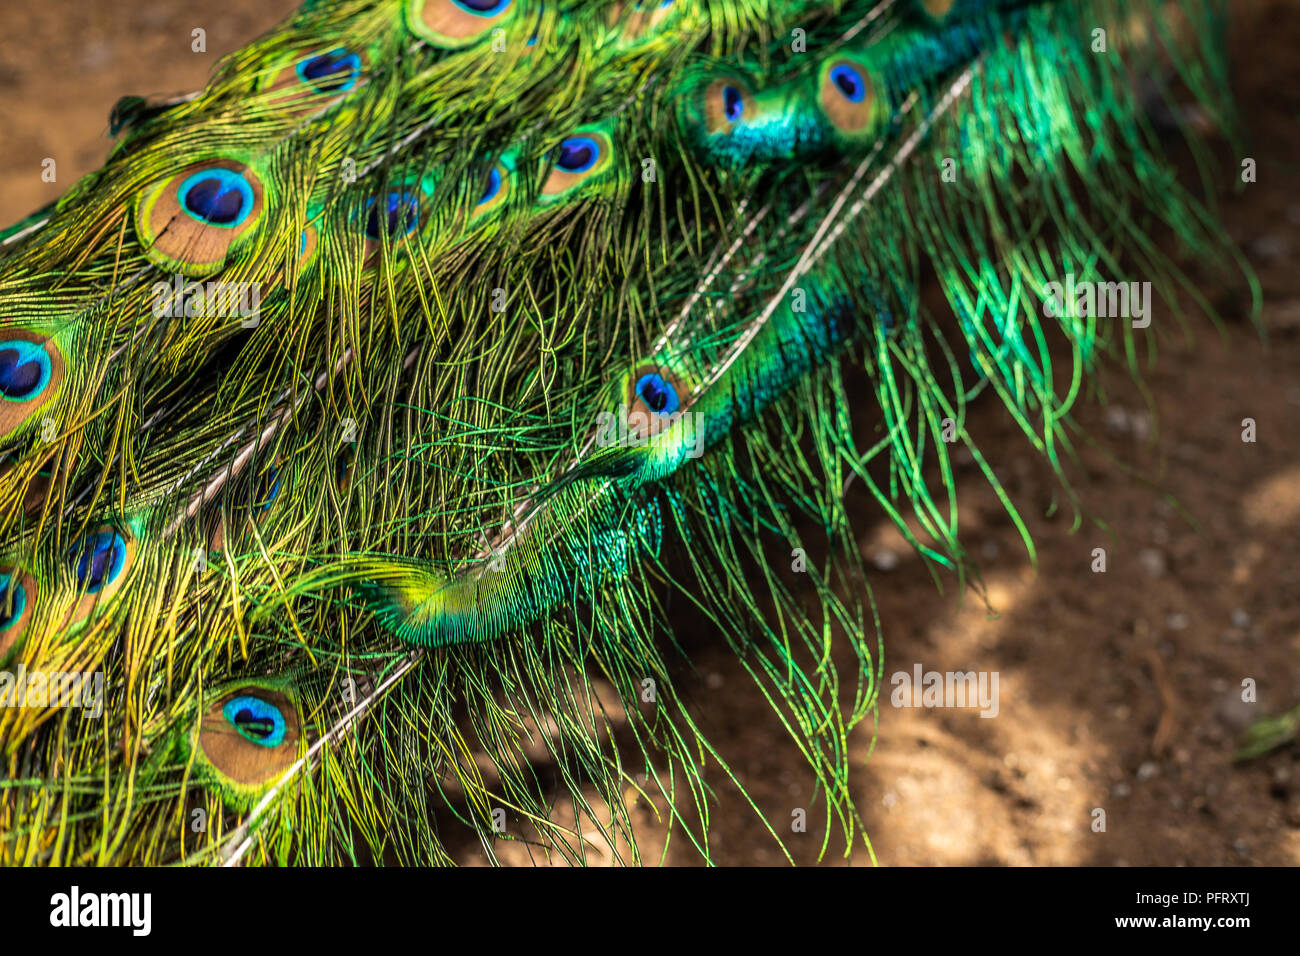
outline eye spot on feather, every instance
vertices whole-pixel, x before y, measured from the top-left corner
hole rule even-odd
[[[125,540],[113,531],[100,531],[83,537],[68,551],[68,558],[73,568],[78,587],[87,594],[96,594],[118,580],[127,565],[127,548]]]
[[[310,263],[315,254],[319,239],[318,229],[313,225],[309,224],[304,227],[300,237],[297,253],[297,266],[300,272]]]
[[[335,104],[358,87],[368,66],[366,54],[341,47],[312,52],[288,61],[276,71],[266,89],[269,100],[278,106],[300,109],[307,114],[319,113]]]
[[[391,248],[417,231],[422,224],[422,204],[418,192],[398,188],[380,196],[368,198],[363,208],[362,229],[365,239],[364,259],[367,266],[375,264],[381,257],[385,242]]]
[[[476,217],[485,215],[500,207],[507,200],[510,190],[510,172],[503,163],[498,162],[489,171],[484,190],[472,214]]]
[[[263,210],[263,188],[260,181],[247,166],[232,160],[209,160],[186,168],[176,175],[159,180],[147,187],[138,197],[135,210],[135,226],[141,242],[154,262],[192,276],[206,275],[222,268],[234,243],[249,233],[260,220]]]
[[[295,71],[300,80],[319,94],[347,93],[354,88],[362,73],[362,62],[360,56],[342,47],[330,51],[314,55],[298,62]]]
[[[182,208],[194,219],[203,224],[234,229],[246,219],[254,203],[251,187],[243,176],[222,168],[212,168],[195,173],[183,181],[178,191],[178,200]]]
[[[36,582],[32,576],[17,567],[0,568],[0,662],[4,659],[7,653],[16,646],[31,618],[37,594]]]
[[[65,555],[65,562],[73,575],[73,582],[81,596],[66,621],[69,625],[78,623],[90,616],[96,605],[111,600],[130,576],[131,567],[135,562],[136,545],[135,538],[105,526],[78,539]]]
[[[260,698],[248,694],[230,699],[222,708],[223,715],[242,737],[262,747],[274,747],[283,742],[287,729],[287,723],[279,708]]]
[[[18,329],[0,330],[0,436],[7,435],[25,422],[58,391],[64,377],[65,367],[62,353],[47,336],[36,332]]]
[[[391,242],[409,234],[418,227],[420,215],[420,204],[418,196],[404,191],[394,191],[383,197],[372,197],[366,202],[365,233],[369,240],[378,243],[384,236]]]
[[[675,417],[682,407],[682,396],[686,394],[683,383],[665,366],[646,366],[636,370],[630,377],[627,396],[628,422],[630,430],[643,436],[656,434],[676,421]]]
[[[829,120],[841,133],[858,134],[871,130],[878,114],[875,92],[864,65],[843,57],[831,60],[823,66],[820,87],[820,102]]]
[[[729,85],[723,88],[723,114],[727,122],[734,123],[739,121],[744,113],[744,100],[742,95],[736,87]]]
[[[839,90],[848,101],[855,103],[863,102],[866,92],[866,84],[860,72],[852,65],[845,63],[841,63],[832,67],[829,75],[831,81]]]
[[[406,15],[408,27],[418,36],[435,47],[456,48],[471,43],[505,21],[512,12],[513,0],[407,0]]]
[[[635,394],[656,416],[672,415],[680,406],[680,399],[674,386],[658,373],[651,372],[641,376],[635,386]]]
[[[137,542],[133,537],[110,527],[103,527],[79,538],[65,554],[65,564],[71,572],[79,597],[65,621],[65,626],[71,626],[86,620],[97,606],[111,601],[128,579],[137,555]]]
[[[212,767],[227,781],[241,787],[255,786],[270,782],[289,768],[297,757],[301,726],[297,708],[287,695],[280,691],[251,685],[224,694],[206,710],[200,724],[198,743],[203,755]]]
[[[480,199],[478,204],[481,206],[491,202],[497,195],[500,191],[502,186],[502,177],[497,169],[493,168],[489,173],[488,181],[483,195]]]
[[[705,89],[703,96],[703,111],[706,132],[712,135],[728,133],[748,115],[753,113],[754,105],[753,95],[748,84],[736,77],[725,77],[713,81]]]
[[[608,136],[595,130],[575,133],[561,142],[552,155],[552,168],[540,191],[543,200],[554,199],[565,195],[587,180],[607,170],[613,162],[612,148]]]
[[[0,394],[5,400],[25,402],[39,396],[49,384],[51,373],[51,360],[43,346],[18,339],[0,341]]]
[[[556,168],[573,175],[583,173],[591,169],[599,159],[600,153],[599,145],[591,137],[573,137],[564,141],[559,147],[555,161]]]

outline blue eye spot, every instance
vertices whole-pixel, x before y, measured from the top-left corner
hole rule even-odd
[[[0,396],[9,401],[28,401],[38,396],[49,384],[52,372],[50,358],[45,348],[40,343],[15,338],[0,340]]]
[[[600,147],[594,138],[583,136],[574,136],[563,141],[557,151],[555,163],[558,168],[568,173],[579,174],[590,170],[596,163],[600,156]]]
[[[453,4],[468,13],[478,16],[493,17],[498,15],[508,8],[512,0],[452,0]]]
[[[97,532],[85,536],[68,551],[67,558],[73,562],[78,586],[87,593],[96,593],[103,587],[112,583],[121,574],[126,562],[126,543],[122,537],[112,532]]]
[[[402,192],[392,192],[380,203],[373,197],[368,200],[366,205],[367,213],[365,231],[367,236],[373,241],[379,241],[382,235],[386,235],[390,240],[411,233],[418,224],[420,208],[418,197],[410,193]]]
[[[729,121],[734,123],[740,119],[744,111],[744,100],[740,90],[733,86],[726,86],[723,90],[724,114]]]
[[[318,92],[322,93],[351,91],[361,73],[361,61],[359,56],[343,48],[338,48],[333,50],[310,57],[299,62],[296,67],[296,72],[300,78]]]
[[[844,96],[850,101],[855,103],[860,102],[865,98],[866,85],[859,71],[853,67],[845,64],[837,64],[830,72],[830,79]]]
[[[651,411],[660,416],[672,415],[680,406],[680,398],[675,387],[661,376],[655,373],[646,373],[639,378],[635,386],[635,393]]]
[[[27,599],[26,591],[16,578],[6,573],[0,573],[0,631],[5,630],[21,617],[26,607]]]
[[[482,205],[492,200],[500,191],[502,184],[502,178],[497,168],[493,167],[490,171],[487,185],[483,194],[477,204]]]
[[[194,173],[183,182],[178,192],[178,201],[182,208],[195,219],[205,224],[229,228],[237,227],[245,220],[253,208],[255,200],[251,186],[242,176],[233,171],[221,168],[214,168]]]
[[[287,729],[285,718],[276,706],[255,696],[242,695],[233,698],[224,705],[223,714],[228,722],[244,737],[255,744],[269,748],[277,746],[283,742]]]

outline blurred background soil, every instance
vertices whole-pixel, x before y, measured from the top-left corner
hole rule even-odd
[[[959,477],[964,536],[984,575],[988,604],[946,582],[942,595],[894,529],[872,518],[864,495],[861,543],[880,605],[886,678],[877,738],[863,725],[850,741],[858,803],[877,857],[884,864],[1300,864],[1300,748],[1293,746],[1244,765],[1231,761],[1241,731],[1253,718],[1300,703],[1300,115],[1300,13],[1293,0],[1234,3],[1234,80],[1258,168],[1258,184],[1235,189],[1239,159],[1220,147],[1223,219],[1262,280],[1267,345],[1246,320],[1243,301],[1206,288],[1225,314],[1223,332],[1193,314],[1186,334],[1169,325],[1144,383],[1155,411],[1122,370],[1102,375],[1106,400],[1079,409],[1078,423],[1146,479],[1140,481],[1088,446],[1067,472],[1080,496],[1086,519],[1076,531],[1054,475],[1027,448],[996,401],[980,401],[972,410],[971,429],[1025,517],[1039,552],[1035,568],[996,498],[971,466]],[[253,39],[296,6],[288,0],[84,3],[79,0],[5,0],[0,17],[0,222],[13,222],[58,196],[106,157],[108,112],[121,94],[181,94],[199,88],[219,56]],[[731,653],[697,634],[690,641],[699,676],[682,675],[697,721],[763,809],[779,824],[798,806],[810,809],[809,833],[785,838],[798,862],[816,862],[821,841],[810,772]],[[994,670],[1000,674],[1000,713],[982,720],[974,710],[896,709],[888,705],[888,675],[920,663],[929,671]],[[717,773],[710,851],[718,864],[776,864],[784,859],[753,813]],[[659,861],[664,819],[643,801],[631,807],[649,862]],[[674,837],[666,862],[698,863],[698,854]],[[1242,703],[1240,685],[1247,676],[1258,683],[1258,703]],[[1108,549],[1108,573],[1089,570],[1095,547]],[[207,30],[207,53],[191,52],[191,30]],[[1258,442],[1242,443],[1241,421],[1258,422]],[[57,160],[57,183],[40,179],[46,156]],[[1094,807],[1107,811],[1106,833],[1090,829]],[[505,846],[503,860],[526,862],[527,848]],[[481,858],[468,841],[458,852],[467,863]],[[842,861],[834,841],[825,863]],[[870,861],[860,846],[851,862]]]

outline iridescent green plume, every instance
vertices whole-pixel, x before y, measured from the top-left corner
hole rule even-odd
[[[843,489],[860,481],[938,575],[974,576],[963,548],[953,458],[965,448],[1023,530],[1016,507],[964,427],[970,401],[1001,402],[1030,445],[1060,469],[1078,438],[1070,417],[1100,362],[1142,363],[1156,332],[1072,307],[1050,308],[1052,283],[1150,280],[1171,314],[1201,296],[1154,238],[1171,231],[1206,268],[1249,283],[1206,209],[1174,176],[1164,154],[1183,139],[1208,169],[1204,146],[1148,119],[1186,98],[1232,134],[1219,42],[1225,26],[1215,0],[919,0],[592,2],[572,0],[318,0],[222,65],[196,96],[155,103],[128,97],[114,113],[115,147],[106,165],[0,239],[0,666],[10,672],[79,674],[103,688],[99,715],[34,697],[0,711],[0,862],[39,863],[449,863],[448,829],[468,828],[493,859],[500,841],[527,840],[538,854],[584,863],[594,843],[622,863],[641,860],[624,793],[637,790],[669,806],[668,831],[708,859],[711,791],[740,783],[695,724],[688,653],[703,642],[731,644],[816,773],[823,854],[869,846],[849,786],[849,732],[874,716],[881,662],[874,604],[856,542],[870,515],[849,514]],[[933,275],[952,315],[930,315],[918,293]]]

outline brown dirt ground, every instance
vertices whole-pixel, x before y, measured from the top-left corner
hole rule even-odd
[[[1223,334],[1193,316],[1194,341],[1177,332],[1163,337],[1157,365],[1144,376],[1155,414],[1123,372],[1104,375],[1107,405],[1087,404],[1078,422],[1151,481],[1137,481],[1092,449],[1070,469],[1088,520],[1073,534],[1069,509],[1048,515],[1060,487],[992,400],[973,408],[972,429],[1026,518],[1039,552],[1035,569],[993,495],[968,467],[960,487],[964,534],[983,571],[990,606],[948,584],[941,595],[896,534],[864,507],[863,552],[878,566],[871,579],[879,601],[888,674],[918,662],[933,670],[996,670],[1000,673],[1001,714],[988,721],[969,711],[882,708],[877,742],[865,726],[851,740],[859,805],[878,858],[884,864],[1296,864],[1300,859],[1300,751],[1296,746],[1242,766],[1231,760],[1240,729],[1257,714],[1278,712],[1300,702],[1300,427],[1300,274],[1293,265],[1300,248],[1300,22],[1287,0],[1236,3],[1235,79],[1259,168],[1259,183],[1233,191],[1235,157],[1225,156],[1223,214],[1262,280],[1267,347],[1230,304]],[[7,0],[0,32],[0,92],[5,140],[0,156],[0,221],[12,222],[58,195],[106,155],[106,117],[119,95],[181,93],[198,87],[219,55],[249,40],[296,6],[289,0],[220,0],[86,5],[78,0]],[[812,801],[810,773],[729,651],[695,640],[700,725],[774,820]],[[711,819],[713,859],[722,864],[779,863],[779,851],[734,793],[722,785]],[[643,803],[632,810],[653,863],[662,825]],[[787,838],[800,863],[817,860],[816,813],[808,836]],[[1258,680],[1259,703],[1242,704],[1238,687],[1245,676]],[[1109,554],[1108,574],[1090,573],[1091,550],[1102,545]],[[1249,416],[1258,422],[1258,443],[1240,441],[1240,421]],[[695,853],[675,840],[666,861],[696,863]],[[190,30],[208,30],[208,54],[190,52]],[[58,160],[58,183],[40,181],[41,159]],[[1090,811],[1107,810],[1107,832],[1091,832]],[[524,847],[507,847],[503,859],[524,862]]]

